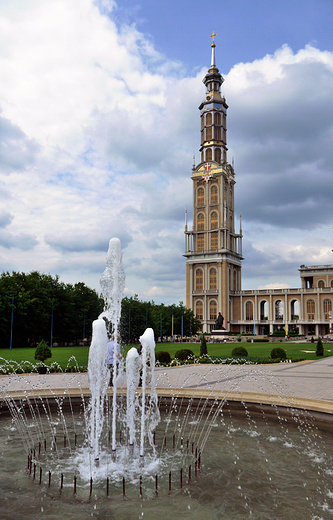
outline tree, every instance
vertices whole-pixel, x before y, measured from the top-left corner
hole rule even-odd
[[[181,335],[183,327],[183,335],[187,336],[191,334],[195,334],[201,325],[200,321],[195,317],[192,310],[186,308],[181,301],[178,305],[174,304],[167,306],[163,304],[155,304],[154,301],[148,302],[140,301],[137,294],[133,297],[124,297],[122,301],[120,328],[122,343],[137,343],[147,327],[153,328],[155,336],[157,339],[162,331],[162,337],[168,337],[172,336],[172,331],[174,335]]]
[[[52,352],[50,348],[44,340],[42,340],[38,345],[36,348],[35,353],[35,359],[41,361],[44,365],[45,360],[52,357]]]
[[[207,355],[208,351],[207,350],[207,346],[206,339],[204,335],[203,333],[200,348],[200,357]]]
[[[28,274],[15,272],[5,272],[0,275],[0,348],[10,347],[11,317],[13,310],[13,347],[35,346],[44,338],[51,338],[51,321],[53,317],[53,341],[58,343],[73,342],[77,343],[83,336],[83,324],[85,323],[87,331],[91,329],[91,322],[98,317],[103,308],[103,300],[95,291],[80,283],[74,285],[61,283],[58,276],[45,275],[35,270]]]
[[[324,349],[322,341],[320,336],[319,335],[318,341],[316,347],[316,356],[324,356]]]

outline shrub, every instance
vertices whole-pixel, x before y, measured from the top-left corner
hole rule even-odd
[[[235,357],[248,357],[248,352],[245,347],[241,346],[237,346],[239,347],[235,347],[232,351],[232,356]]]
[[[35,359],[40,361],[44,364],[45,360],[52,357],[52,352],[50,348],[44,340],[42,340],[38,345],[36,348],[34,358],[35,356]]]
[[[258,343],[269,342],[269,339],[267,338],[255,338],[251,339],[247,339],[247,342],[250,343],[253,341],[254,343]]]
[[[200,348],[200,357],[207,355],[208,351],[207,350],[207,346],[206,339],[204,335],[203,333]]]
[[[181,349],[177,351],[176,350],[175,357],[176,358],[181,361],[185,361],[189,358],[193,358],[194,356],[194,354],[192,350],[188,349]]]
[[[322,341],[320,337],[319,336],[318,341],[316,347],[316,356],[324,356],[324,349]]]
[[[285,361],[287,358],[286,352],[283,348],[279,347],[274,347],[276,348],[273,348],[270,355],[271,359],[279,359]]]
[[[314,338],[315,337],[311,336],[311,343],[314,343]]]
[[[171,361],[171,357],[168,351],[157,351],[155,354],[155,360],[162,364],[169,364]]]

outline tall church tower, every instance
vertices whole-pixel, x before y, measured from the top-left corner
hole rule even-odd
[[[225,99],[221,94],[221,86],[224,80],[215,64],[215,35],[213,31],[211,65],[203,81],[206,87],[205,98],[199,107],[201,122],[201,162],[192,168],[193,192],[193,228],[189,231],[186,220],[185,227],[186,287],[186,304],[202,322],[202,332],[209,332],[213,330],[219,311],[224,316],[224,328],[229,330],[229,323],[233,318],[232,293],[241,290],[242,230],[235,235],[234,194],[235,179],[234,168],[227,161],[227,112],[228,106]]]

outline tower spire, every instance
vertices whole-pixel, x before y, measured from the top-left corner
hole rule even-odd
[[[227,162],[227,142],[226,133],[227,127],[226,122],[226,118],[228,106],[224,97],[221,93],[221,86],[224,80],[217,67],[215,61],[215,40],[216,34],[214,30],[211,36],[212,40],[211,46],[212,52],[211,65],[206,74],[203,80],[206,87],[206,94],[205,98],[199,107],[201,114],[201,145],[200,149],[201,155],[201,162],[215,161],[219,164],[223,164]]]
[[[212,34],[210,37],[212,38],[212,42],[211,46],[212,50],[211,59],[211,67],[216,67],[215,60],[215,49],[216,45],[214,39],[217,34],[214,33],[214,30]]]

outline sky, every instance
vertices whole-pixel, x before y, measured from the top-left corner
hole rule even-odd
[[[99,291],[109,240],[113,237],[121,238],[126,279],[125,295],[168,304],[185,300],[184,218],[185,206],[192,214],[192,191],[191,170],[194,156],[199,164],[200,126],[198,107],[206,94],[202,81],[210,64],[212,31],[216,33],[216,63],[225,80],[222,89],[228,104],[228,161],[234,159],[237,184],[235,190],[236,228],[242,213],[243,243],[243,289],[274,287],[300,287],[299,265],[333,264],[333,45],[332,40],[333,2],[329,0],[196,0],[141,0],[0,0],[0,271],[37,271],[58,275],[64,283],[83,282]]]

